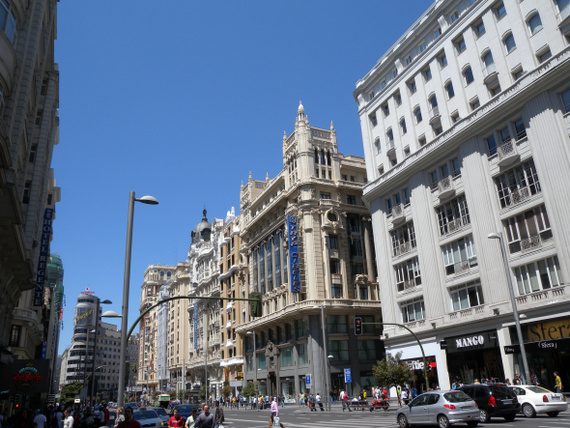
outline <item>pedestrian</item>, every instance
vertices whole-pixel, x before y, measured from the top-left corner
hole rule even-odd
[[[117,415],[114,422],[114,428],[117,428],[119,423],[125,420],[124,411],[124,407],[121,407],[117,408]]]
[[[184,419],[179,415],[179,411],[176,407],[173,412],[173,416],[168,420],[168,427],[173,428],[180,428],[184,427],[185,423]]]
[[[133,408],[127,406],[124,410],[124,420],[119,423],[117,427],[120,428],[142,428],[141,424],[136,420],[133,417]]]
[[[318,405],[321,411],[324,411],[322,400],[322,399],[319,393],[317,393],[315,398]],[[316,412],[316,409],[315,410]]]
[[[278,416],[271,415],[270,418],[268,428],[278,427],[283,428],[285,428],[283,424],[280,421],[280,417]]]
[[[191,410],[191,415],[187,418],[185,426],[187,427],[185,428],[195,428],[195,423],[197,416],[197,408],[193,407]]]
[[[555,380],[555,392],[559,393],[563,391],[563,387],[561,378],[556,370],[553,374],[554,374]]]
[[[110,418],[110,413],[107,407],[107,403],[105,403],[104,402],[102,411],[104,423],[107,426],[109,424]]]
[[[350,409],[349,398],[347,393],[344,393],[343,396],[342,400],[343,404],[343,413],[345,409],[346,406],[346,410],[347,408],[349,412],[353,411]]]
[[[284,408],[285,408],[285,397],[282,393],[281,398],[281,407]]]
[[[316,407],[315,406],[315,398],[313,394],[312,395],[312,391],[309,396],[309,407],[311,411],[317,411]]]
[[[537,374],[533,374],[531,378],[531,383],[536,386],[539,386],[540,384],[538,379],[536,375]]]
[[[45,415],[38,409],[36,412],[36,416],[34,418],[33,423],[33,427],[36,428],[42,428],[46,427],[47,423],[47,419]]]
[[[195,428],[214,428],[214,415],[209,411],[210,409],[208,405],[204,405],[204,412],[199,415],[196,419],[194,424]]]
[[[408,388],[404,388],[401,392],[401,400],[405,406],[406,404],[407,406],[409,399],[409,393],[407,389]]]
[[[71,408],[66,408],[64,412],[64,420],[63,422],[64,428],[73,428],[74,422],[74,418],[71,414]]]
[[[276,397],[273,397],[273,399],[271,402],[270,409],[271,415],[276,416],[278,416],[278,405],[276,399]]]
[[[224,413],[223,409],[219,406],[219,402],[217,400],[215,403],[215,411],[214,420],[215,424],[214,427],[217,428],[224,428],[223,425],[224,419],[225,421]]]
[[[397,394],[398,404],[401,408],[402,403],[401,398],[402,398],[401,395],[402,395],[401,388],[402,387],[398,386],[396,392]]]

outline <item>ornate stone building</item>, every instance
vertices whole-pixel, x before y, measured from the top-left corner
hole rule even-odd
[[[262,317],[252,318],[248,308],[245,315],[246,323],[236,330],[245,340],[245,381],[260,380],[260,393],[270,395],[283,394],[287,399],[294,400],[299,392],[318,392],[325,396],[344,387],[355,393],[374,384],[371,369],[373,363],[383,355],[378,336],[380,329],[371,324],[366,325],[362,336],[356,337],[353,332],[353,318],[358,315],[369,323],[381,321],[369,212],[361,200],[362,189],[367,180],[363,158],[339,154],[334,125],[327,129],[311,127],[304,109],[300,103],[293,134],[283,136],[283,169],[275,178],[258,181],[251,177],[241,190],[241,213],[240,228],[242,261],[248,268],[246,294],[260,293],[262,297]],[[345,386],[344,369],[351,369],[352,382]]]

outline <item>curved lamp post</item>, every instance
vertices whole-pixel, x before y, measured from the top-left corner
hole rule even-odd
[[[329,380],[330,376],[329,371],[329,366],[326,338],[325,322],[324,313],[324,309],[323,305],[319,306],[314,306],[313,309],[317,309],[320,308],[321,316],[321,322],[323,341],[324,371],[324,375],[325,379],[324,385],[325,391],[324,391],[326,399],[325,402],[327,410],[329,411],[331,410],[330,399],[330,395]]]
[[[151,196],[144,196],[138,199],[135,198],[135,191],[130,191],[129,196],[128,215],[125,257],[123,295],[121,331],[121,343],[119,367],[118,400],[118,407],[123,406],[124,402],[125,381],[127,341],[128,317],[129,298],[130,276],[131,263],[132,243],[133,222],[134,214],[134,202],[140,202],[145,204],[154,205],[158,205],[158,200]]]

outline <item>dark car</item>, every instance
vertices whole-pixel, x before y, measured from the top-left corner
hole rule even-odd
[[[478,419],[482,423],[488,423],[491,417],[503,417],[506,421],[511,421],[515,419],[516,415],[520,408],[516,395],[506,384],[471,384],[462,386],[458,389],[463,391],[471,397],[478,405],[480,414]]]
[[[174,413],[174,410],[178,410],[180,416],[186,420],[191,414],[192,409],[196,409],[198,415],[200,412],[200,408],[196,406],[192,405],[178,405],[174,407],[173,411]]]

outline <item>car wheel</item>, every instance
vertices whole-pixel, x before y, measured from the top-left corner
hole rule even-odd
[[[408,428],[409,426],[408,421],[405,415],[401,414],[398,417],[398,424],[400,428]]]
[[[554,411],[552,412],[547,412],[547,415],[550,417],[557,417],[559,413],[558,411]]]
[[[522,411],[526,418],[532,418],[536,416],[536,412],[531,404],[527,403],[524,403],[522,407]]]
[[[480,409],[479,420],[481,423],[485,423],[489,422],[490,418],[488,411],[484,409]]]
[[[469,421],[471,422],[467,422],[467,424],[469,428],[473,428],[478,427],[476,426],[480,423],[477,421]]]
[[[442,428],[448,428],[450,424],[448,418],[444,415],[439,415],[437,419],[439,427]]]
[[[516,414],[511,414],[504,416],[504,418],[505,420],[511,422],[509,421],[513,421],[516,417]]]

